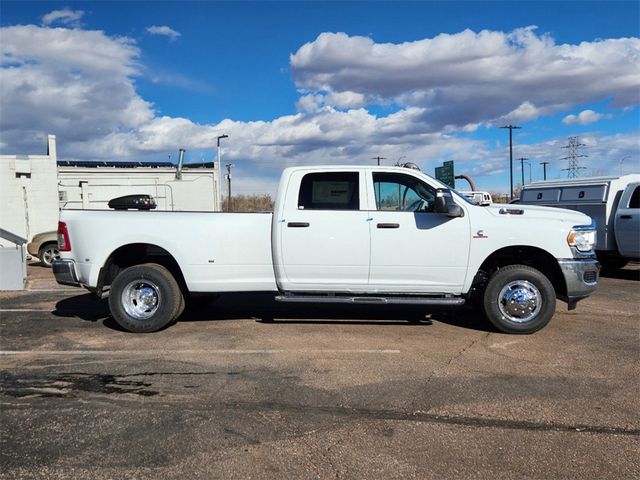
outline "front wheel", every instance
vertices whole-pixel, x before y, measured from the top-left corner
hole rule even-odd
[[[490,278],[483,295],[483,310],[489,321],[499,330],[505,333],[513,333],[528,334],[539,330],[548,324],[555,312],[556,298],[554,289],[548,278],[539,271],[531,267],[523,265],[510,265],[496,271]]]
[[[149,263],[130,267],[122,271],[113,281],[109,295],[109,307],[114,320],[123,328],[128,331],[138,333],[154,332],[162,329],[176,319],[184,308],[184,299],[181,291],[175,279],[169,270],[158,264]]]

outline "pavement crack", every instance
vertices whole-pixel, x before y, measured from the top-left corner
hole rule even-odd
[[[492,332],[487,332],[481,337],[477,338],[473,340],[467,345],[460,350],[449,359],[445,366],[446,367],[450,366],[453,362],[462,356],[466,351],[470,349],[475,345],[481,340],[488,338]]]
[[[432,371],[424,382],[424,388],[425,392],[429,392],[428,395],[428,403],[430,406],[432,395],[431,390],[428,388],[430,385],[433,379],[440,370],[445,369],[451,365],[454,361],[462,356],[465,352],[471,348],[481,340],[488,338],[492,332],[486,332],[483,336],[475,339],[461,349],[448,359],[448,360],[444,365],[442,369],[437,368]],[[417,402],[417,398],[411,401],[412,407]]]
[[[485,428],[492,428],[538,432],[562,432],[582,434],[624,435],[625,436],[640,437],[640,429],[583,424],[571,424],[558,422],[546,423],[532,421],[466,416],[460,416],[442,415],[420,411],[412,412],[406,412],[384,409],[355,408],[332,406],[319,406],[293,405],[271,402],[263,403],[241,403],[225,404],[228,408],[247,410],[263,409],[308,414],[329,415],[354,419],[391,420],[406,421]]]

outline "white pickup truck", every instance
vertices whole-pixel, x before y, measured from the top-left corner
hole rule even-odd
[[[62,210],[59,226],[59,259],[52,268],[59,284],[83,286],[101,296],[108,292],[110,309],[114,319],[125,329],[134,332],[158,331],[175,321],[185,308],[185,296],[201,293],[272,291],[278,301],[449,306],[471,302],[481,306],[487,318],[503,333],[531,333],[545,326],[555,313],[556,297],[567,302],[570,309],[596,289],[600,267],[594,256],[595,226],[589,216],[573,211],[543,207],[505,205],[477,206],[422,172],[401,167],[325,166],[286,168],[281,179],[273,213],[202,213],[194,212]]]

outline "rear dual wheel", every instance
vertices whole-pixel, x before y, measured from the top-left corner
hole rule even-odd
[[[483,309],[486,316],[497,329],[505,333],[527,334],[535,332],[547,325],[555,313],[556,297],[553,286],[547,277],[539,271],[526,265],[512,265],[498,269],[491,277],[483,294]]]
[[[131,332],[140,333],[155,332],[169,325],[178,318],[184,309],[185,304],[183,295],[174,277],[166,267],[158,264],[150,263],[130,267],[122,271],[113,281],[109,295],[109,307],[114,320],[124,329]]]

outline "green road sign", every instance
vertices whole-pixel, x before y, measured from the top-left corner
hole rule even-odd
[[[452,188],[455,188],[454,167],[454,161],[444,161],[442,167],[435,167],[435,175],[436,179],[447,185]]]

